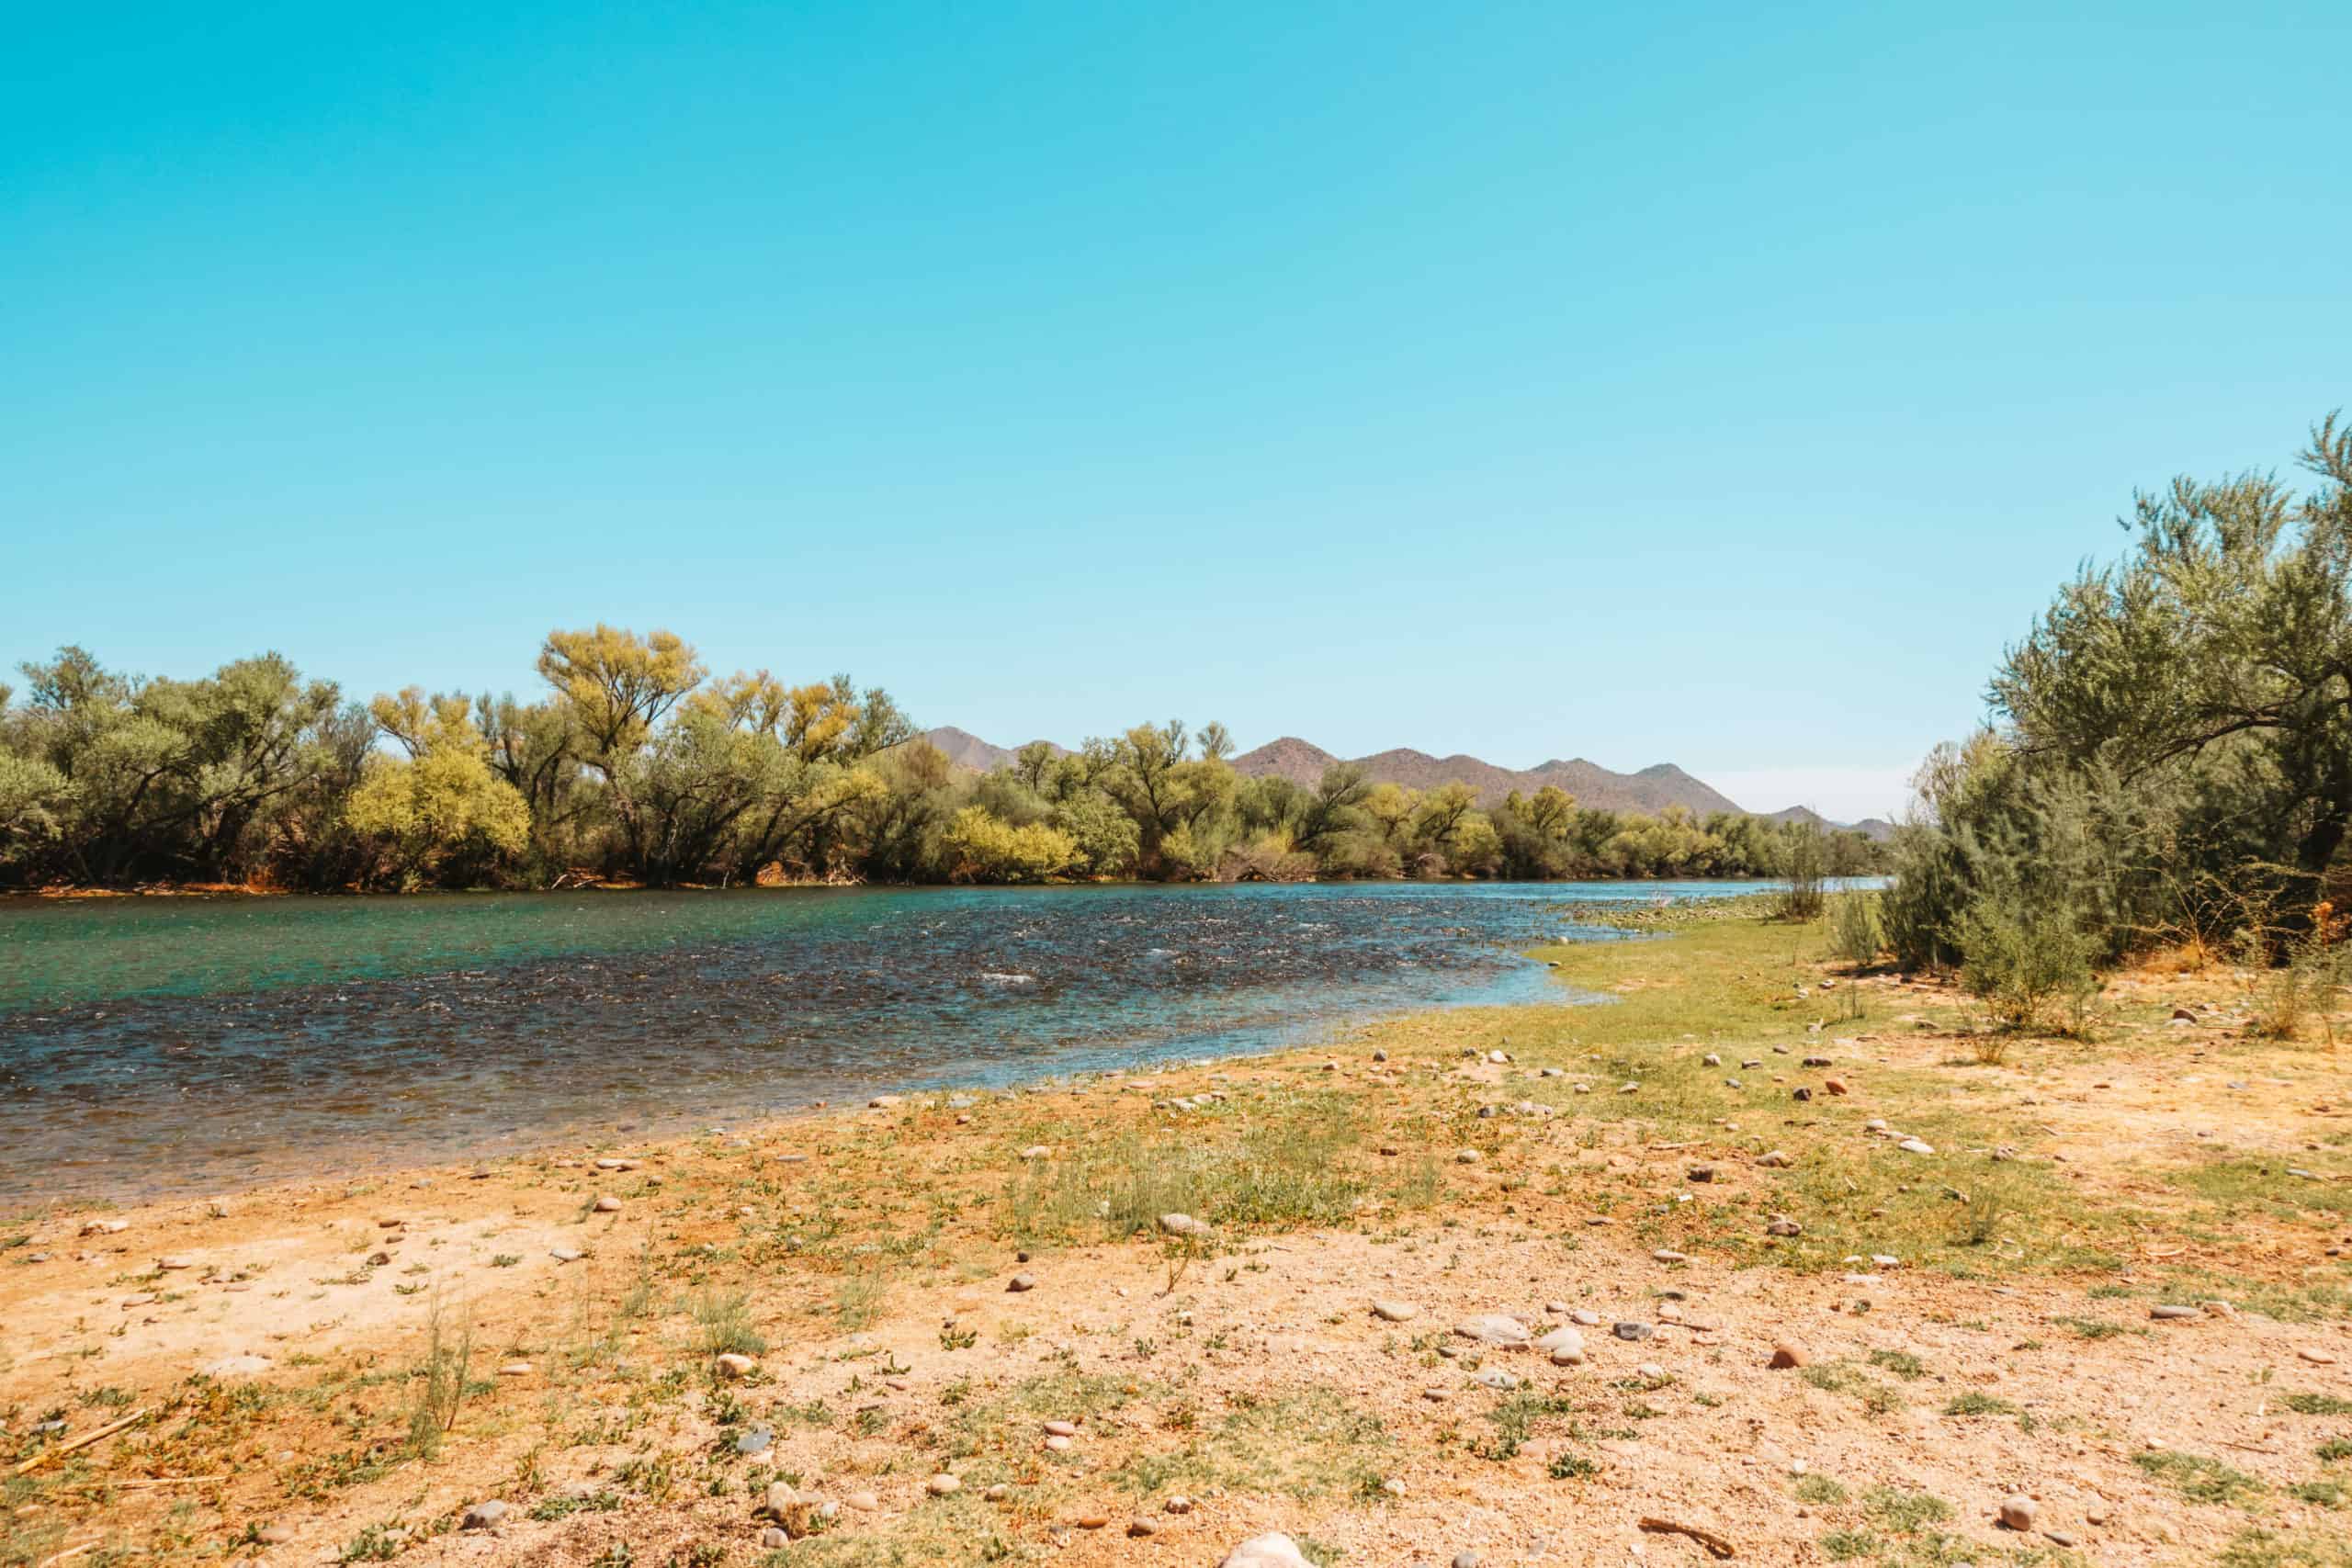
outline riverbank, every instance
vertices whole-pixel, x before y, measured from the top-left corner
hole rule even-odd
[[[0,1562],[385,1560],[627,1564],[761,1562],[763,1530],[807,1531],[775,1563],[1213,1562],[1245,1536],[1282,1529],[1318,1562],[1705,1562],[1694,1538],[1643,1532],[1644,1517],[1697,1527],[1756,1562],[2022,1561],[2329,1562],[2349,1548],[2329,1517],[2352,1487],[2349,1086],[2330,1053],[2247,1039],[2227,975],[2130,977],[2109,988],[2097,1043],[1981,1035],[1951,991],[1829,964],[1820,931],[1736,918],[1651,942],[1548,948],[1565,983],[1618,1004],[1467,1009],[1350,1027],[1326,1048],[1006,1093],[921,1095],[659,1145],[619,1142],[349,1183],[335,1178],[124,1209],[44,1210],[0,1227],[0,1396],[9,1452],[29,1460],[129,1423],[6,1483]],[[1575,1355],[1512,1348],[1502,1318],[1581,1337]],[[1994,1522],[2004,1498],[2038,1494],[2027,1531]],[[778,1481],[815,1501],[756,1517]]]

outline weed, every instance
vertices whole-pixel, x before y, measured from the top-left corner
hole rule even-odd
[[[2168,1450],[2134,1454],[2133,1462],[2151,1475],[2170,1482],[2182,1496],[2192,1502],[2213,1504],[2238,1504],[2251,1500],[2267,1489],[2257,1479],[2218,1460]]]

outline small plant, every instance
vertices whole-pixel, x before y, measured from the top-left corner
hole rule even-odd
[[[1849,1494],[1845,1486],[1832,1477],[1819,1474],[1808,1474],[1799,1479],[1794,1493],[1800,1501],[1815,1506],[1840,1506],[1849,1500]]]
[[[1565,1451],[1552,1459],[1547,1467],[1547,1474],[1554,1480],[1585,1479],[1598,1474],[1600,1468],[1597,1462],[1581,1455]]]
[[[749,1292],[707,1292],[698,1294],[689,1304],[689,1313],[696,1325],[698,1348],[707,1356],[729,1353],[756,1355],[765,1352],[769,1343],[752,1325],[748,1307]]]
[[[1918,1379],[1925,1374],[1925,1366],[1916,1355],[1904,1351],[1890,1349],[1878,1349],[1871,1352],[1868,1358],[1869,1364],[1892,1372],[1906,1381]]]
[[[491,1267],[503,1269],[515,1267],[523,1260],[519,1255],[503,1253],[494,1256],[491,1261]]]
[[[1971,1392],[1960,1395],[1950,1401],[1943,1408],[1943,1414],[1955,1416],[1967,1416],[1987,1415],[2016,1415],[2018,1407],[2007,1401],[1979,1393]]]
[[[1834,953],[1856,970],[1876,964],[1886,943],[1881,894],[1873,890],[1849,892],[1838,897],[1832,906],[1831,938]]]
[[[2285,1395],[2282,1402],[2285,1408],[2298,1414],[2316,1416],[2337,1416],[2352,1414],[2352,1400],[2330,1394],[2305,1393],[2295,1393]]]
[[[426,1356],[423,1363],[409,1375],[418,1383],[408,1418],[407,1447],[413,1456],[428,1460],[435,1456],[443,1437],[453,1428],[469,1386],[473,1332],[469,1322],[463,1325],[453,1341],[446,1335],[442,1313],[436,1302],[428,1318]]]
[[[943,1326],[939,1335],[939,1342],[943,1349],[950,1352],[971,1348],[977,1344],[978,1337],[978,1330],[960,1328],[951,1321]]]
[[[1982,894],[1962,910],[1953,925],[1953,940],[1965,955],[1961,976],[1962,987],[1983,1002],[1999,1023],[2012,1030],[2030,1031],[2052,1022],[2052,1009],[2063,1006],[2077,1028],[2098,984],[2093,964],[2100,953],[2098,942],[2062,901],[2030,897],[2014,887]]]

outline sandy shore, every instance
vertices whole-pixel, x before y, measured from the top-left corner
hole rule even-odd
[[[2344,1073],[2322,1046],[2246,1040],[2227,976],[2140,976],[2111,989],[2102,1040],[2004,1042],[1994,1063],[1949,990],[1838,972],[1774,930],[1742,922],[1630,950],[1559,949],[1567,977],[1625,1004],[1419,1016],[1357,1030],[1328,1049],[1008,1094],[909,1097],[710,1137],[299,1183],[115,1211],[31,1213],[0,1228],[0,1395],[9,1451],[41,1463],[10,1482],[0,1562],[404,1560],[619,1564],[1216,1562],[1243,1537],[1279,1529],[1318,1563],[1708,1562],[1702,1538],[1645,1529],[1644,1519],[1691,1526],[1757,1562],[2328,1562],[2345,1540],[2330,1519],[2352,1474]],[[1582,1340],[1567,1356],[1463,1332],[1497,1316]],[[2035,1498],[2029,1529],[1996,1522],[2004,1498]],[[1182,1203],[1211,1229],[1178,1236],[1159,1223]]]

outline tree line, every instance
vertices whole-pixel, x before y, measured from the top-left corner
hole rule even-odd
[[[2262,970],[2284,970],[2286,1012],[2308,1011],[2343,976],[2344,912],[2352,901],[2346,831],[2352,831],[2352,430],[2333,415],[2314,428],[2299,461],[2313,482],[2302,491],[2267,472],[2205,481],[2186,478],[2134,500],[2129,548],[2114,562],[2084,566],[2001,661],[1989,684],[1990,725],[1932,753],[1917,778],[1917,801],[1894,843],[1895,881],[1883,906],[1882,940],[1904,964],[1954,966],[2008,1018],[2026,1022],[2058,1003],[2087,997],[2098,972],[2150,947],[2177,943]]]
[[[1223,725],[1146,724],[1067,752],[1035,743],[986,775],[955,768],[884,690],[848,678],[790,686],[765,671],[714,678],[683,638],[603,626],[549,633],[536,661],[546,690],[536,699],[409,689],[356,703],[274,653],[235,661],[200,679],[141,678],[108,670],[78,647],[22,667],[22,694],[0,684],[0,884],[101,886],[219,884],[307,890],[541,887],[591,880],[671,886],[821,881],[1024,882],[1071,879],[1775,877],[1796,863],[1846,874],[1874,869],[1879,850],[1859,835],[1731,814],[1630,814],[1586,807],[1554,787],[1486,806],[1462,783],[1413,791],[1337,764],[1312,785],[1237,773]]]

